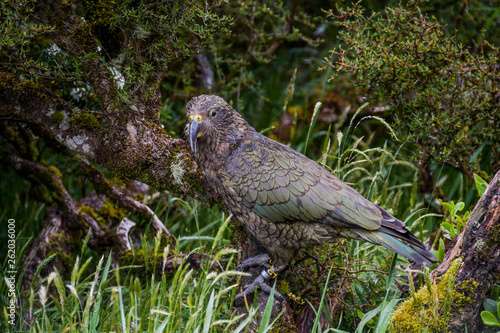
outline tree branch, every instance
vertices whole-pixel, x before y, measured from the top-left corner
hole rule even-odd
[[[92,217],[84,213],[80,213],[75,205],[73,200],[69,193],[66,190],[61,180],[57,174],[48,168],[16,156],[6,156],[5,159],[8,164],[13,167],[16,172],[28,179],[41,185],[46,186],[53,195],[56,202],[62,211],[73,224],[80,225],[89,225],[96,236],[102,236],[103,232]]]
[[[169,232],[155,213],[145,204],[133,199],[120,191],[107,180],[104,175],[85,158],[80,156],[79,158],[81,169],[86,176],[89,177],[92,182],[95,186],[97,191],[107,196],[111,200],[116,203],[121,207],[132,213],[140,213],[152,221],[152,226],[155,231],[161,231],[164,235],[168,236],[174,246],[175,246],[176,240]]]
[[[24,122],[36,127],[44,138],[59,144],[74,152],[78,153],[107,168],[121,179],[135,179],[148,184],[159,190],[168,190],[180,194],[185,194],[205,202],[217,201],[215,194],[207,192],[206,180],[194,161],[183,140],[169,137],[158,122],[146,121],[141,114],[129,114],[127,119],[120,119],[110,124],[103,124],[90,113],[75,112],[72,107],[47,89],[31,81],[21,79],[11,74],[0,72],[0,116]]]

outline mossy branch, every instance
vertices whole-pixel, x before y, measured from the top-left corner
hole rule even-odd
[[[145,204],[134,199],[120,191],[107,180],[103,173],[93,166],[85,157],[77,156],[81,169],[82,173],[90,179],[99,193],[106,195],[111,200],[131,213],[137,213],[152,221],[152,226],[155,232],[159,231],[164,235],[168,237],[172,243],[172,247],[174,247],[176,242],[175,238],[170,234],[156,214]]]
[[[3,118],[24,122],[37,129],[43,138],[54,146],[78,153],[107,168],[122,180],[135,179],[144,182],[158,190],[168,190],[178,194],[185,194],[205,202],[218,201],[213,193],[208,193],[205,178],[194,162],[184,140],[170,137],[163,129],[157,121],[151,122],[131,113],[130,118],[108,124],[104,130],[82,125],[76,121],[70,121],[78,111],[47,89],[29,80],[25,80],[8,73],[0,72],[0,114]],[[53,116],[57,111],[59,116],[58,122],[54,122]],[[182,167],[182,177],[179,177],[179,167]]]
[[[37,185],[45,186],[49,191],[53,200],[70,221],[68,222],[81,226],[89,225],[96,236],[102,236],[103,232],[99,227],[96,221],[90,216],[84,213],[79,212],[71,196],[67,191],[62,182],[60,173],[58,169],[54,167],[45,167],[41,165],[16,156],[6,156],[5,161],[19,174]]]

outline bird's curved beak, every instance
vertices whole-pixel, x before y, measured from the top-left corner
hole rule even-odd
[[[189,136],[190,146],[194,156],[195,154],[196,156],[196,144],[200,130],[201,123],[197,121],[196,117],[194,120],[193,118],[189,126]]]

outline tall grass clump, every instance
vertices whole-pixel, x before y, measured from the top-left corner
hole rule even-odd
[[[328,130],[314,132],[316,105],[307,133],[303,142],[320,141],[322,149],[316,153],[318,162],[367,198],[381,206],[401,220],[405,222],[406,226],[425,243],[438,226],[443,217],[422,197],[418,195],[419,168],[407,159],[406,143],[400,141],[390,124],[382,118],[362,113],[370,107],[367,102],[349,115],[350,109],[346,110],[339,123],[329,126]],[[331,332],[353,331],[362,332],[363,328],[382,332],[386,330],[393,311],[401,298],[400,286],[407,286],[406,274],[400,269],[411,264],[407,259],[396,255],[386,248],[369,243],[350,240],[340,240],[336,243],[309,250],[309,255],[319,260],[316,264],[307,258],[300,258],[294,269],[299,272],[298,285],[291,294],[293,300],[299,304],[305,299],[310,302],[316,300],[316,320],[321,312],[326,313]],[[382,140],[373,133],[365,133],[364,128],[382,127],[388,134],[388,138]],[[334,313],[330,305],[338,302],[339,296],[343,305]],[[319,293],[309,286],[315,283],[323,286],[323,292]],[[328,266],[334,267],[330,276]],[[317,332],[321,331],[317,325]]]
[[[245,274],[234,270],[220,270],[220,260],[225,258],[234,262],[235,250],[228,248],[206,251],[206,259],[200,265],[199,269],[192,268],[186,262],[187,256],[180,260],[172,277],[165,275],[158,279],[156,273],[144,280],[131,273],[136,267],[113,265],[113,253],[101,257],[96,265],[90,265],[92,258],[87,259],[83,264],[78,256],[72,269],[70,280],[66,281],[56,270],[40,281],[30,289],[20,309],[19,316],[21,320],[18,329],[29,332],[193,332],[213,332],[228,331],[244,316],[237,316],[229,308],[239,277]],[[154,253],[154,257],[166,262],[172,254],[176,258],[178,249],[171,250],[167,247],[162,251]],[[160,242],[158,237],[154,242]]]

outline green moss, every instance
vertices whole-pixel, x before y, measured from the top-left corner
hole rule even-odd
[[[292,289],[289,283],[282,279],[277,280],[277,290],[284,295],[288,296],[295,304],[305,304],[305,301],[301,297],[294,293],[298,292],[298,291],[295,285],[292,291]]]
[[[41,170],[38,176],[38,181],[42,184],[49,190],[48,195],[49,193],[49,200],[54,201],[60,203],[63,201],[65,188],[62,184],[62,174],[58,168],[54,166],[50,166],[45,169]],[[59,180],[54,179],[54,174]]]
[[[21,153],[25,155],[29,152],[29,147],[26,143],[21,136],[19,132],[11,128],[6,128],[3,133],[4,137],[16,145],[16,147]]]
[[[390,323],[390,332],[403,332],[407,333],[416,332],[422,332],[423,328],[427,328],[427,332],[443,332],[448,329],[449,323],[444,310],[446,306],[451,307],[454,313],[472,302],[470,295],[474,293],[478,285],[477,281],[471,280],[465,281],[453,288],[455,278],[462,260],[463,259],[459,258],[453,262],[448,270],[432,288],[432,293],[429,293],[429,288],[424,286],[411,298],[402,303],[393,314]]]
[[[84,205],[79,208],[79,213],[83,213],[88,215],[90,216],[97,222],[98,226],[102,228],[106,226],[106,221],[99,213],[95,211],[95,209],[89,206],[86,206]]]
[[[76,239],[69,238],[65,233],[59,233],[51,234],[47,246],[50,250],[47,255],[47,257],[53,254],[56,254],[57,261],[62,265],[58,265],[60,269],[60,273],[64,275],[66,272],[66,268],[73,267],[76,257],[77,252],[76,248],[80,247],[80,244],[74,240]]]
[[[64,115],[63,112],[59,111],[56,111],[52,116],[52,120],[55,124],[59,125],[62,121],[64,119]]]
[[[290,292],[290,288],[289,283],[283,280],[279,280],[277,284],[277,290],[281,293],[285,295],[289,293]]]
[[[246,241],[248,235],[246,230],[237,220],[233,219],[232,219],[230,224],[231,236],[231,243],[234,244],[239,244]]]
[[[473,303],[473,301],[470,296],[475,293],[479,285],[479,283],[473,279],[469,279],[461,282],[456,287],[454,291],[453,289],[452,296],[453,302],[451,308],[458,311],[465,307],[465,306],[469,305]]]
[[[109,202],[105,202],[104,206],[100,209],[98,211],[99,214],[108,217],[121,221],[127,214],[127,212],[125,209],[117,207],[113,203]]]
[[[500,243],[500,224],[496,223],[492,223],[491,228],[492,226],[491,235],[486,243],[486,247],[481,251],[481,255],[482,255],[484,260],[487,261],[491,258],[488,257],[491,255],[492,251],[492,246],[495,250],[496,249]]]
[[[114,204],[108,201],[106,201],[101,209],[96,210],[92,207],[83,205],[79,209],[79,213],[84,213],[92,217],[98,224],[102,228],[108,228],[113,225],[122,220],[128,214],[126,210],[118,207]]]
[[[138,201],[143,202],[145,198],[145,195],[141,193],[140,194],[136,194],[134,197],[134,200]]]
[[[62,180],[63,175],[62,174],[60,170],[56,167],[51,165],[47,168],[60,179]]]
[[[95,129],[99,128],[99,123],[95,116],[93,114],[87,113],[79,113],[75,115],[70,119],[70,123],[80,128],[83,128],[91,130],[95,130]]]
[[[113,9],[110,3],[106,1],[92,1],[86,0],[82,2],[82,8],[85,15],[85,19],[91,22],[94,22],[102,24],[108,24],[110,20],[113,15]]]
[[[16,76],[9,73],[2,72],[0,75],[0,90],[6,90],[14,95],[19,103],[21,108],[33,108],[33,102],[38,99],[53,105],[56,103],[44,88],[39,86],[38,83],[28,80],[22,79]]]
[[[298,330],[294,321],[293,320],[293,316],[289,316],[284,314],[279,317],[277,321],[272,327],[269,331],[271,333],[298,333]]]

